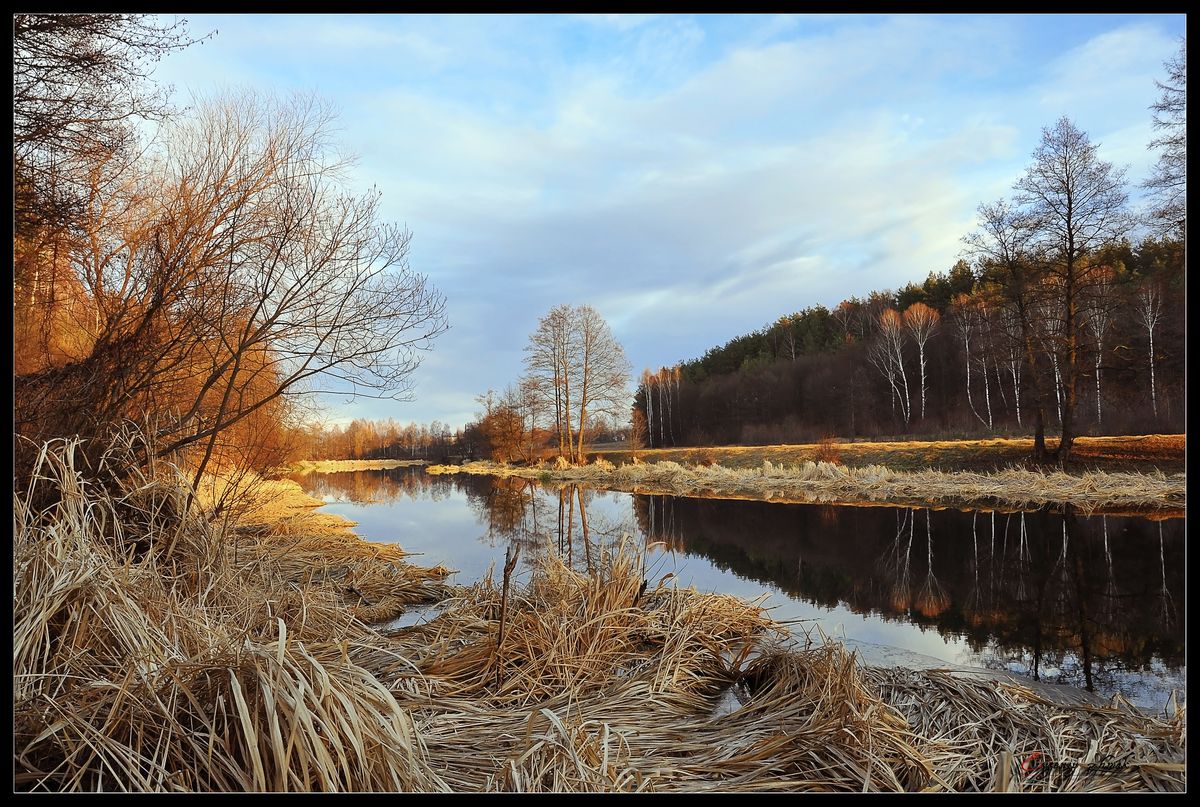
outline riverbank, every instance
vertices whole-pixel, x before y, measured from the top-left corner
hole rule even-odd
[[[833,461],[852,467],[883,465],[897,471],[918,471],[925,470],[991,472],[1025,464],[1032,453],[1032,437],[957,440],[853,441],[837,439],[822,443],[751,446],[728,446],[639,449],[635,452],[611,447],[592,452],[616,465],[632,463],[634,455],[646,463],[670,461],[685,465],[718,464],[726,468],[749,469],[760,467],[765,460],[777,465],[798,465],[808,462]],[[1071,473],[1081,473],[1089,471],[1185,473],[1186,434],[1154,434],[1129,436],[1077,437],[1073,445]],[[1054,451],[1058,440],[1049,437],[1046,447]]]
[[[561,462],[541,467],[512,466],[480,461],[459,466],[436,465],[427,467],[428,474],[477,474],[579,484],[602,489],[646,494],[757,500],[790,503],[866,504],[1021,509],[1068,505],[1083,513],[1136,514],[1152,517],[1182,517],[1186,502],[1186,479],[1183,474],[1090,472],[1079,474],[1011,469],[989,473],[934,471],[903,472],[880,466],[854,468],[822,462],[785,466],[765,460],[759,468],[728,468],[718,465],[684,466],[672,461],[646,462],[616,466],[602,458],[588,465],[574,466]]]
[[[839,644],[795,646],[761,608],[731,596],[699,593],[646,579],[642,554],[629,544],[599,556],[586,574],[549,552],[508,590],[490,577],[469,588],[444,586],[445,571],[413,567],[395,545],[365,543],[314,511],[312,500],[291,482],[271,483],[241,524],[224,527],[185,507],[184,479],[163,470],[154,478],[131,477],[121,491],[102,492],[74,470],[68,446],[44,451],[34,489],[14,495],[14,788],[21,790],[553,791],[1182,790],[1186,787],[1184,706],[1159,719],[1118,700],[1102,706],[1057,703],[1020,684],[975,680],[945,671],[863,667]],[[397,606],[437,602],[441,614],[427,623],[384,633],[365,625],[380,617],[366,601],[391,593]],[[1061,763],[1031,777],[1020,768],[1031,757]]]
[[[370,470],[386,470],[403,467],[427,465],[427,460],[406,460],[385,459],[381,460],[307,460],[296,462],[287,469],[290,473],[332,472]]]

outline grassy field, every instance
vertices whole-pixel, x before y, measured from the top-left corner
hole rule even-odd
[[[766,459],[775,464],[795,465],[808,461],[829,460],[829,456],[820,456],[822,449],[834,452],[839,463],[852,467],[882,465],[897,471],[939,470],[987,472],[1025,464],[1032,451],[1032,438],[998,438],[977,440],[858,442],[834,441],[831,445],[813,444],[668,448],[636,451],[638,458],[645,462],[671,461],[686,465],[717,464],[727,468],[756,468]],[[1185,469],[1186,435],[1176,434],[1112,437],[1080,437],[1074,442],[1072,472],[1107,471],[1182,473]],[[632,456],[628,449],[604,448],[593,452],[592,457],[602,457],[616,465],[631,462]],[[1048,448],[1053,449],[1058,440],[1048,439]]]

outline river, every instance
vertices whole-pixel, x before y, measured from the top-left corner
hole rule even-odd
[[[1023,513],[769,503],[621,493],[479,476],[430,476],[417,467],[388,470],[304,474],[295,477],[308,493],[326,501],[326,510],[357,522],[356,532],[366,540],[398,543],[422,565],[442,564],[457,570],[451,581],[469,585],[494,569],[498,578],[509,545],[523,547],[517,580],[527,579],[538,552],[556,551],[580,569],[626,538],[647,549],[647,577],[651,585],[669,574],[672,584],[757,599],[797,634],[842,639],[866,663],[924,668],[952,665],[1007,671],[1027,678],[1091,690],[1104,698],[1118,692],[1144,709],[1161,710],[1174,688],[1185,694],[1184,519],[1083,516],[1058,509]],[[403,618],[411,622],[426,613],[418,610]]]

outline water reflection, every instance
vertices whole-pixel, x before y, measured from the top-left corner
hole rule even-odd
[[[912,624],[969,647],[969,657],[957,660],[1105,692],[1120,690],[1131,674],[1178,673],[1184,665],[1184,618],[1175,598],[1184,592],[1184,521],[1081,515],[1047,509],[1026,513],[783,504],[606,493],[571,486],[549,487],[529,480],[430,476],[416,469],[310,475],[301,481],[309,491],[328,500],[391,502],[406,499],[464,498],[483,534],[474,536],[491,547],[519,543],[531,550],[555,550],[577,568],[588,568],[625,533],[668,551],[703,559],[717,569],[777,587],[790,598],[828,610],[843,608],[871,619]],[[522,559],[530,563],[539,551],[522,551]]]
[[[328,502],[349,502],[373,504],[390,504],[406,499],[442,501],[457,494],[463,495],[478,524],[485,529],[479,540],[492,547],[513,544],[522,545],[521,562],[528,567],[534,564],[541,551],[548,547],[552,548],[579,570],[591,569],[600,553],[616,545],[625,536],[637,536],[638,528],[631,516],[615,519],[606,514],[589,515],[589,507],[597,497],[629,495],[605,493],[572,485],[548,489],[532,479],[429,475],[417,468],[398,468],[385,470],[303,474],[293,477],[309,493]]]

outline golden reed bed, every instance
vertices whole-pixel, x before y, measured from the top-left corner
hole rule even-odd
[[[1083,514],[1129,512],[1182,516],[1186,501],[1185,474],[1089,472],[1080,474],[1012,469],[993,472],[897,471],[876,465],[858,468],[811,461],[789,466],[764,461],[760,467],[747,469],[699,465],[685,466],[669,461],[614,466],[602,458],[588,465],[573,466],[561,461],[541,467],[517,467],[488,462],[430,466],[425,470],[433,475],[461,473],[519,477],[588,485],[605,489],[642,493],[738,498],[797,503],[879,503],[965,507],[1030,509],[1048,505],[1070,505]]]
[[[447,587],[443,571],[410,566],[400,550],[318,530],[307,534],[299,516],[282,528],[220,529],[192,507],[169,466],[101,488],[74,466],[71,442],[44,447],[30,488],[14,491],[14,789],[39,791],[592,791],[1185,790],[1186,709],[1177,705],[1167,717],[1149,717],[1118,698],[1105,707],[1054,704],[1022,686],[967,679],[945,672],[863,668],[837,643],[790,649],[760,607],[733,597],[680,590],[646,578],[642,555],[629,545],[596,554],[590,571],[573,570],[549,553],[504,597],[490,578],[470,588]],[[436,602],[442,613],[429,623],[384,634],[366,623],[383,617],[362,602],[388,596],[392,605]],[[1030,758],[1056,763],[1027,773]]]

